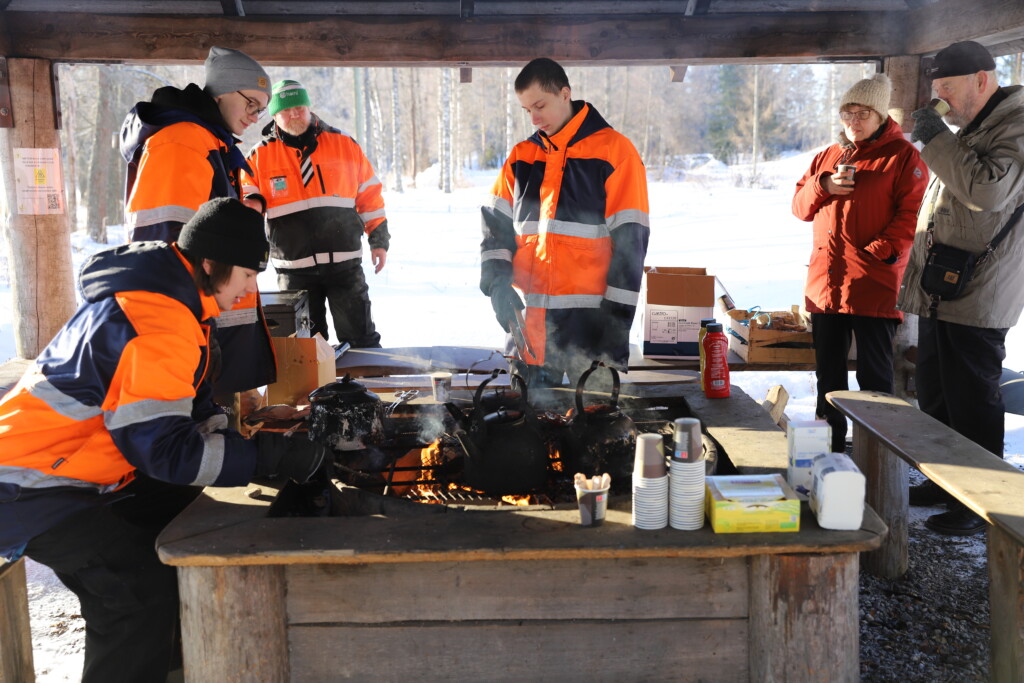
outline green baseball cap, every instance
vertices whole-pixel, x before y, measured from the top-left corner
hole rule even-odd
[[[298,106],[310,106],[310,101],[306,89],[297,81],[288,79],[279,81],[273,85],[268,110],[271,116],[275,115],[282,110]]]

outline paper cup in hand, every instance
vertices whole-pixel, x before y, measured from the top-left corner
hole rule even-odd
[[[584,527],[598,526],[602,524],[606,516],[609,492],[609,488],[595,490],[576,487],[576,491],[580,514],[580,524]]]
[[[433,397],[436,402],[443,403],[448,401],[450,397],[452,373],[448,372],[436,372],[431,375],[431,381]]]
[[[637,437],[634,472],[644,478],[657,478],[665,476],[667,472],[663,446],[663,440],[661,434],[642,434]]]

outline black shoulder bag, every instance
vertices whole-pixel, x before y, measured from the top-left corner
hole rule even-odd
[[[922,289],[932,298],[928,316],[934,318],[937,314],[937,308],[940,302],[954,300],[962,296],[978,268],[986,262],[995,249],[1008,234],[1024,209],[1024,204],[1020,204],[999,233],[987,244],[983,253],[977,254],[933,241],[934,222],[930,222],[927,231],[927,243],[928,250],[920,282]]]

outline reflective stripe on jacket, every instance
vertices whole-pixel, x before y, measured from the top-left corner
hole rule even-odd
[[[325,124],[314,114],[311,122],[315,147],[309,155],[307,179],[304,183],[301,167],[302,150],[287,144],[285,138],[274,121],[265,127],[263,140],[249,153],[248,162],[252,173],[242,172],[243,193],[259,192],[266,200],[272,263],[276,270],[306,268],[322,265],[343,263],[353,266],[360,265],[362,253],[362,233],[366,233],[371,248],[389,248],[389,235],[382,193],[382,184],[357,142],[350,136]]]
[[[813,222],[813,243],[805,291],[805,308],[813,313],[839,313],[864,316],[903,319],[895,307],[899,284],[909,258],[917,212],[927,183],[928,172],[917,151],[904,137],[901,128],[891,118],[886,121],[875,139],[854,143],[841,134],[840,141],[816,155],[808,170],[797,184],[791,209],[797,218]],[[847,195],[830,195],[823,189],[823,175],[834,173],[838,164],[856,165],[854,193]]]
[[[35,364],[0,402],[0,554],[8,553],[78,509],[106,502],[106,496],[129,482],[137,470],[162,481],[186,485],[240,485],[249,482],[255,467],[255,444],[244,440],[235,432],[223,430],[227,419],[216,410],[206,378],[211,318],[219,313],[215,300],[197,291],[187,263],[174,246],[145,241],[98,253],[82,268],[81,285],[85,301],[39,356]]]
[[[628,335],[638,301],[649,234],[649,212],[645,168],[629,139],[612,129],[589,103],[574,101],[575,116],[552,138],[539,132],[515,146],[493,188],[489,204],[482,208],[481,289],[487,295],[495,282],[513,281],[525,296],[527,337],[538,356],[523,358],[527,363],[563,365],[569,357],[600,358],[624,369],[628,360]]]

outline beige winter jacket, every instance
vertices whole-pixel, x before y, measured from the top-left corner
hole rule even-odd
[[[934,239],[938,242],[980,254],[986,245],[1006,223],[1017,206],[1024,201],[1024,85],[1001,88],[1008,96],[969,134],[941,132],[924,147],[920,155],[933,174],[919,213],[910,261],[901,284],[897,307],[904,312],[927,316],[931,300],[920,287],[920,278],[927,251],[926,232],[930,220],[934,220]],[[979,270],[960,299],[939,303],[938,319],[959,324],[988,328],[1010,328],[1017,322],[1024,304],[1024,222],[1022,218]]]

